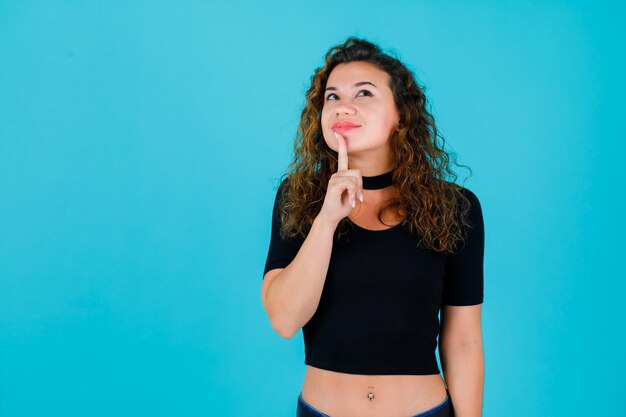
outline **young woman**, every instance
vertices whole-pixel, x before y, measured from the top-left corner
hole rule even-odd
[[[481,307],[483,300],[484,226],[480,202],[473,192],[454,183],[457,177],[450,167],[450,156],[439,143],[434,120],[426,108],[426,97],[410,71],[398,60],[382,52],[379,47],[363,39],[351,38],[327,52],[324,65],[316,70],[307,93],[295,145],[295,158],[277,191],[273,211],[271,236],[262,289],[262,301],[274,331],[289,339],[302,327],[305,345],[306,376],[297,403],[297,416],[365,417],[432,416],[481,417],[484,371],[481,326]],[[438,343],[443,378],[434,354]]]

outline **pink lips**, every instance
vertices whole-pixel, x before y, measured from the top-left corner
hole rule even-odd
[[[337,122],[332,125],[332,130],[343,134],[345,132],[351,129],[359,127],[359,125],[354,124],[350,122]]]

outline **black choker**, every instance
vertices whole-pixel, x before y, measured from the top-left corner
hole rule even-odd
[[[363,184],[363,189],[372,190],[380,189],[385,188],[392,185],[394,183],[392,182],[394,170],[389,171],[389,172],[375,176],[362,176]]]

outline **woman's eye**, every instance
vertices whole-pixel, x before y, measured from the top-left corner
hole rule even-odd
[[[361,94],[361,93],[365,93],[366,96],[372,96],[372,94],[367,90],[360,90],[357,95],[358,96],[362,95]],[[329,100],[331,100],[331,97],[336,97],[336,96],[333,92],[326,97],[327,102]],[[332,100],[335,100],[337,98],[332,98]]]

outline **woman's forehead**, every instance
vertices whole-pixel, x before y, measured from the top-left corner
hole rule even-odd
[[[327,83],[327,87],[351,87],[356,83],[364,81],[369,81],[375,84],[379,88],[383,88],[382,84],[386,85],[389,75],[384,71],[372,64],[358,61],[358,62],[343,63],[336,66],[330,73]]]

